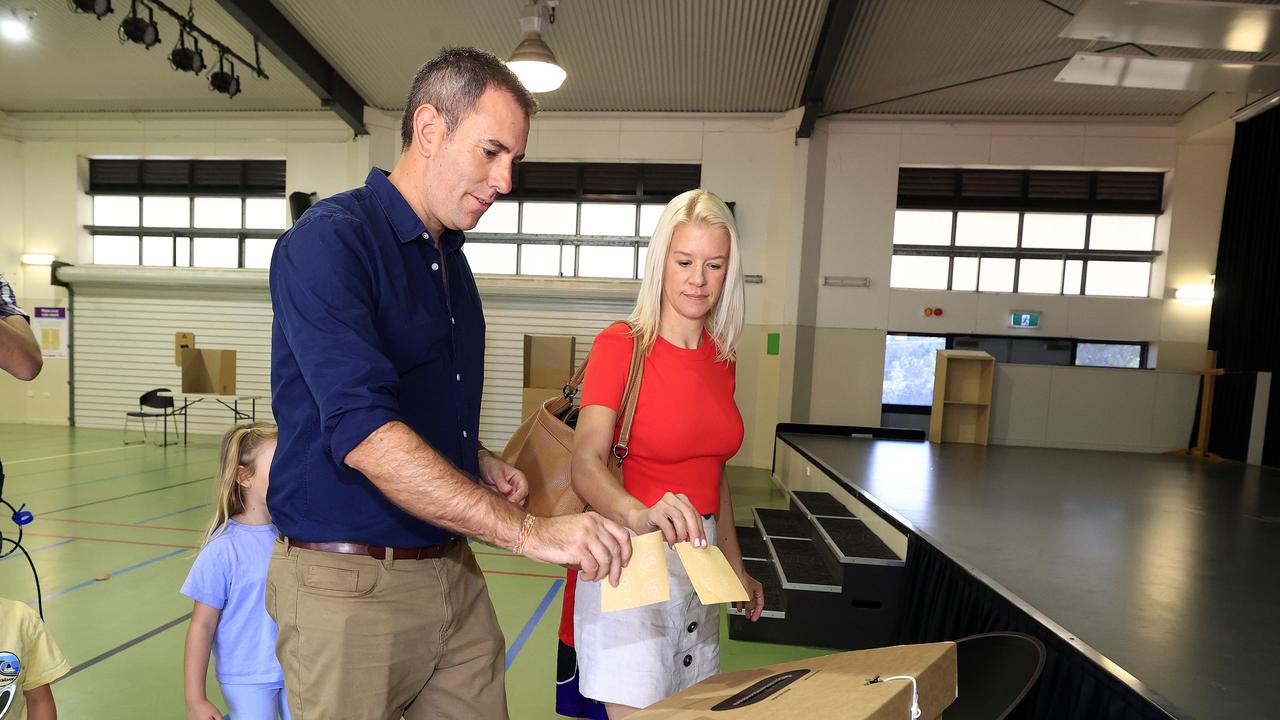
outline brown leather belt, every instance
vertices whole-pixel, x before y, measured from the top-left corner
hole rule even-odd
[[[456,539],[428,546],[416,548],[391,548],[347,542],[332,542],[314,543],[300,541],[290,538],[288,542],[289,547],[324,552],[346,554],[365,555],[381,560],[386,559],[387,549],[391,549],[393,560],[411,560],[436,559],[444,557],[457,543]]]

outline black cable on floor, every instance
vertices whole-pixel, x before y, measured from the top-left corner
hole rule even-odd
[[[43,621],[42,592],[38,572],[30,555],[21,543],[23,535],[23,526],[18,524],[18,535],[16,540],[10,537],[5,537],[2,530],[0,530],[0,560],[4,559],[18,551],[22,552],[32,571],[35,582],[39,615]],[[0,503],[8,508],[10,518],[17,522],[16,517],[20,513],[6,500],[0,497]],[[10,550],[4,552],[4,542],[14,546]]]

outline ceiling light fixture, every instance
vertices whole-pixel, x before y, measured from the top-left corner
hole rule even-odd
[[[161,41],[159,30],[154,18],[154,11],[143,2],[148,12],[148,19],[144,20],[137,13],[138,0],[132,0],[130,13],[121,23],[119,29],[119,36],[122,43],[128,41],[142,45],[148,50]]]
[[[74,12],[94,15],[100,20],[107,15],[113,13],[114,9],[110,0],[70,0],[69,5]]]
[[[14,9],[0,18],[0,34],[7,40],[14,42],[24,42],[30,39],[31,33],[31,23],[36,14],[34,10],[27,9],[21,10]]]
[[[197,37],[191,36],[193,46],[189,49],[186,45],[187,32],[184,27],[180,32],[178,44],[174,46],[169,56],[170,65],[177,71],[189,72],[199,75],[205,68],[205,62]]]
[[[22,255],[20,260],[23,265],[48,266],[54,262],[55,258],[54,254],[27,253]]]
[[[553,52],[541,36],[547,27],[555,22],[555,11],[559,0],[533,0],[520,20],[523,38],[513,52],[507,64],[530,92],[538,93],[556,90],[565,80],[567,73],[558,63]]]
[[[209,73],[209,86],[211,90],[224,94],[231,98],[240,93],[240,79],[235,72],[234,62],[228,59],[224,52],[219,54],[218,70]]]

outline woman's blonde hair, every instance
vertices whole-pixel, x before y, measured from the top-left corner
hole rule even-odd
[[[277,438],[277,427],[271,424],[259,423],[239,425],[231,429],[223,436],[220,447],[218,473],[215,479],[214,498],[215,513],[206,531],[202,545],[213,539],[225,525],[227,520],[245,509],[243,489],[237,481],[239,469],[251,465],[262,447]]]
[[[745,311],[744,284],[736,225],[728,206],[715,194],[703,189],[696,189],[685,192],[671,200],[663,211],[649,244],[644,276],[635,307],[629,319],[636,341],[646,353],[658,336],[661,314],[664,271],[673,235],[680,226],[697,224],[726,232],[730,241],[729,259],[725,281],[720,298],[703,324],[717,345],[717,361],[733,360],[736,356],[736,345],[741,333]]]

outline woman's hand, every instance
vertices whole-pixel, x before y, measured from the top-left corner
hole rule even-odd
[[[764,607],[763,587],[761,583],[744,571],[739,574],[739,579],[748,593],[748,601],[734,602],[734,607],[743,611],[748,619],[752,622],[757,622]]]
[[[659,501],[649,508],[640,508],[632,513],[627,519],[627,526],[638,534],[646,534],[655,530],[661,531],[665,541],[670,547],[680,542],[688,541],[695,547],[705,547],[707,543],[701,517],[685,495],[668,492]]]
[[[213,704],[206,699],[188,704],[186,716],[188,720],[223,720],[223,715]]]

